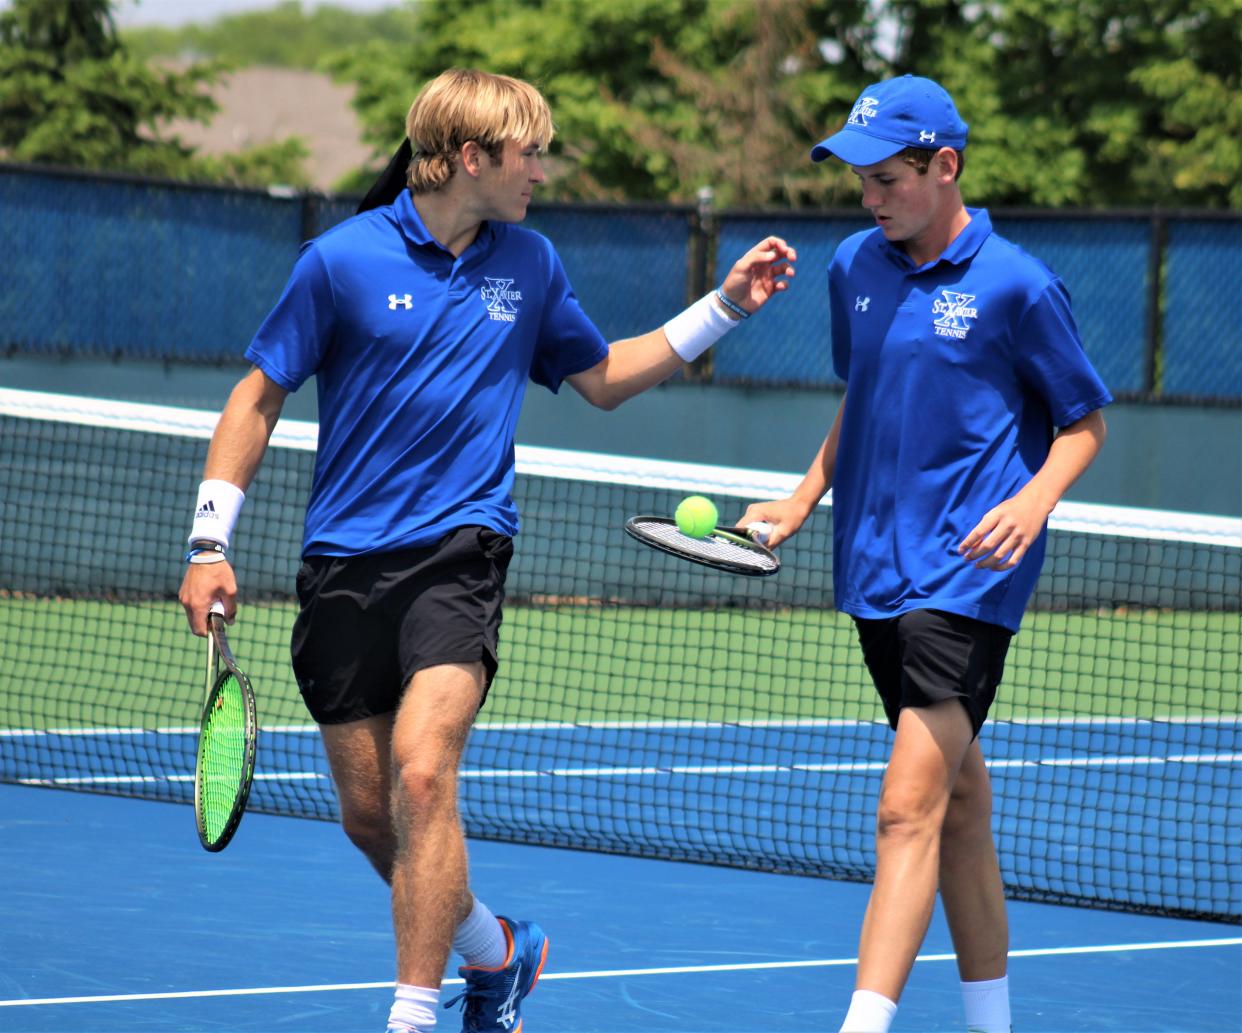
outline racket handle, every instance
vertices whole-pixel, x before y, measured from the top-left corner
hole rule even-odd
[[[217,614],[224,616],[225,614],[225,608],[223,602],[217,598],[212,604],[208,613]]]
[[[766,545],[772,530],[772,525],[766,521],[756,521],[745,526],[753,540],[757,541],[759,544]]]

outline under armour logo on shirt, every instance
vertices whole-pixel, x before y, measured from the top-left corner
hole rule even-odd
[[[855,310],[861,312],[867,312],[871,300],[869,296],[856,296]]]
[[[412,308],[412,295],[407,293],[402,296],[393,293],[388,295],[388,306],[389,310],[396,310],[399,305],[407,310]]]

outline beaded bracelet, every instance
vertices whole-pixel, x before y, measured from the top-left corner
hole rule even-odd
[[[750,317],[751,313],[746,310],[740,305],[728,297],[723,291],[723,287],[718,287],[715,292],[718,300],[725,308],[736,315],[741,319],[746,319]]]

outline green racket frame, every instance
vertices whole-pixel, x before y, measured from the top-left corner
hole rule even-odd
[[[209,687],[201,717],[196,759],[194,804],[197,833],[202,847],[212,852],[223,850],[231,840],[245,811],[253,778],[257,749],[258,726],[256,702],[250,681],[238,666],[228,645],[223,614],[214,608],[208,616],[207,658],[207,683]],[[222,731],[240,741],[225,744],[224,749],[233,754],[225,760],[232,769],[221,774],[210,771],[217,727],[216,719],[222,716],[241,719],[240,737],[235,729]],[[222,822],[213,806],[220,788],[213,783],[225,781],[224,791],[232,794],[228,813]]]

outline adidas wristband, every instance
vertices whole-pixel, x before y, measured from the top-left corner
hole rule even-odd
[[[191,543],[200,539],[214,541],[227,548],[245,496],[241,489],[224,480],[205,480],[200,484],[192,529],[188,538]]]
[[[738,321],[731,318],[721,309],[712,292],[700,299],[664,325],[664,331],[670,345],[677,354],[686,362],[694,361],[726,333],[738,325]]]

